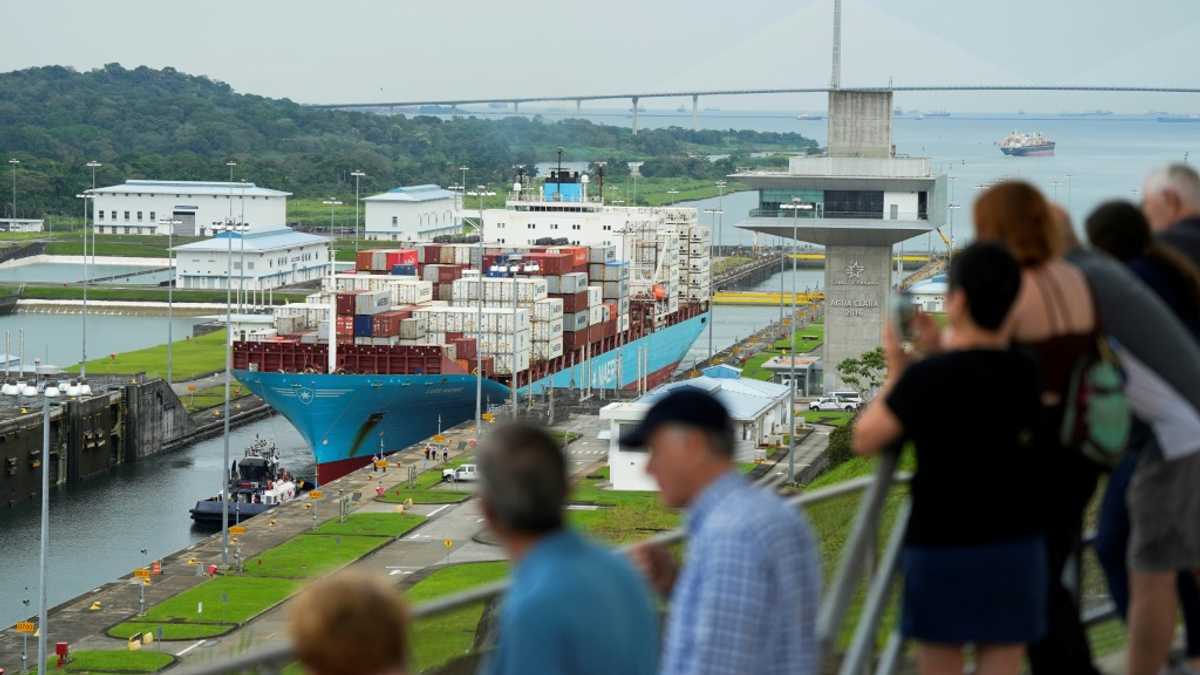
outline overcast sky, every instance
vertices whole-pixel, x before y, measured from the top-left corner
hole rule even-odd
[[[829,82],[832,0],[741,0],[735,3],[698,0],[633,0],[530,2],[378,0],[211,0],[187,3],[159,0],[36,0],[2,0],[0,14],[4,34],[0,72],[52,63],[87,70],[109,62],[175,68],[229,82],[238,91],[312,102],[332,102],[593,93],[743,87],[822,86]],[[1106,84],[1200,86],[1200,1],[1186,0],[845,0],[843,22],[843,85],[972,83],[1047,84]],[[1121,112],[1200,111],[1200,96],[995,94],[898,96],[897,105],[963,111],[1006,110],[1054,111],[1106,108]],[[729,108],[824,108],[821,96],[704,101]],[[646,105],[679,105],[680,100]]]

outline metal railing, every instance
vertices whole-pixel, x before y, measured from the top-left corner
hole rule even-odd
[[[840,553],[837,566],[821,602],[816,631],[827,673],[830,661],[836,662],[838,675],[892,674],[897,671],[903,652],[904,640],[894,627],[882,648],[878,648],[878,633],[899,580],[899,562],[911,506],[907,498],[900,504],[882,550],[876,551],[888,496],[892,488],[909,480],[908,473],[897,473],[899,453],[887,451],[878,460],[874,476],[854,479],[790,497],[788,503],[798,508],[816,506],[840,497],[863,492],[851,526],[850,536]],[[274,673],[296,658],[291,645],[285,644],[250,651],[234,658],[180,669],[180,675],[216,675],[244,672]],[[439,615],[501,596],[510,588],[506,579],[427,602],[413,608],[410,615],[414,621]],[[864,598],[845,652],[838,654],[838,639],[856,595],[865,584]],[[685,541],[685,530],[676,528],[638,543],[667,545]],[[1084,612],[1083,619],[1087,626],[1114,618],[1113,608],[1109,605]],[[768,487],[776,481],[769,477],[759,483]],[[618,549],[627,554],[635,544]],[[1091,537],[1081,543],[1081,548],[1091,544]]]
[[[820,219],[827,220],[852,219],[887,220],[916,221],[924,221],[928,219],[927,211],[904,211],[893,214],[883,209],[868,211],[822,210],[800,210],[798,214],[793,214],[792,209],[761,207],[750,210],[749,216],[753,217],[808,220]]]

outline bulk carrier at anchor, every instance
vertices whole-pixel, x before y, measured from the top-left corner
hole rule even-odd
[[[520,176],[505,206],[483,218],[485,242],[470,244],[416,244],[408,248],[360,252],[355,274],[332,275],[306,303],[277,308],[275,329],[234,341],[235,377],[287,418],[310,444],[317,462],[317,483],[325,483],[369,463],[374,454],[398,450],[475,416],[478,376],[482,372],[482,409],[553,387],[650,388],[670,377],[708,322],[710,291],[710,231],[697,223],[695,208],[615,207],[588,196],[588,176],[559,169],[538,186]],[[520,243],[506,241],[511,234],[528,238]]]

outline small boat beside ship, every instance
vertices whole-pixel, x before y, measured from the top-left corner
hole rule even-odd
[[[228,511],[229,523],[235,524],[295,499],[306,487],[303,480],[296,479],[281,465],[278,451],[274,443],[258,437],[245,450],[244,456],[231,467],[225,493],[231,496]],[[223,517],[223,494],[199,501],[190,511],[191,517],[196,524],[220,525]]]
[[[1051,156],[1055,153],[1056,143],[1041,133],[1027,133],[1014,131],[997,143],[1005,155],[1021,157],[1032,156]]]

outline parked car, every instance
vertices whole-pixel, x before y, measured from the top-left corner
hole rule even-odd
[[[853,403],[857,406],[861,406],[863,402],[861,396],[858,392],[850,391],[840,391],[838,392],[832,392],[831,396],[841,401]]]
[[[477,480],[478,476],[476,465],[472,464],[463,464],[456,468],[452,469],[448,468],[443,470],[442,475],[443,481],[454,482],[469,482]]]
[[[834,397],[823,397],[809,403],[809,411],[839,411],[852,412],[858,408],[859,404],[858,402],[844,400]]]

